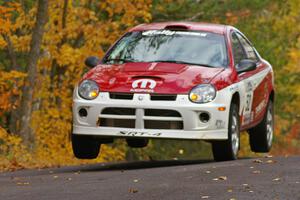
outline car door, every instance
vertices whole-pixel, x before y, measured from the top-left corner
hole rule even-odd
[[[257,109],[259,106],[259,110],[263,110],[266,105],[266,97],[267,91],[265,91],[266,87],[264,79],[266,75],[265,69],[267,67],[265,63],[261,61],[254,48],[248,40],[240,33],[234,30],[231,35],[232,44],[234,61],[235,68],[238,69],[239,65],[237,64],[243,59],[249,59],[255,61],[258,67],[254,70],[238,74],[238,78],[240,91],[240,98],[242,111],[241,125],[241,130],[248,128],[252,126],[260,120],[262,116],[258,114]]]

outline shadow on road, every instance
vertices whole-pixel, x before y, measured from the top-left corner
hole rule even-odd
[[[2,173],[3,176],[8,175],[11,173],[15,176],[34,176],[50,174],[70,173],[81,172],[81,173],[88,172],[106,171],[119,170],[131,170],[151,168],[166,167],[180,166],[198,164],[204,164],[213,163],[213,160],[152,160],[148,161],[139,161],[125,162],[105,163],[101,163],[85,165],[73,166],[69,166],[58,168],[52,168],[36,170],[22,170],[14,172]],[[239,160],[250,159],[248,158],[240,158]],[[1,177],[1,173],[0,176]]]
[[[83,171],[95,171],[114,170],[128,170],[143,169],[147,168],[164,167],[170,167],[174,166],[183,165],[200,164],[214,162],[211,160],[163,160],[157,161],[154,160],[150,161],[139,161],[129,162],[109,163],[104,163],[96,164],[85,166],[80,166],[83,168],[79,171],[85,172]]]
[[[96,171],[115,170],[129,170],[142,169],[149,168],[164,167],[168,167],[184,165],[201,164],[203,164],[215,162],[214,160],[210,160],[206,159],[208,160],[161,160],[141,161],[126,162],[110,163],[104,163],[94,164],[90,165],[78,166],[79,171]],[[239,158],[239,160],[252,159],[249,157],[245,157],[243,158]]]
[[[214,162],[212,161],[214,160],[161,160],[159,161],[153,160],[149,161],[141,161],[125,162],[105,163],[101,163],[85,165],[73,166],[69,166],[58,168],[52,168],[36,170],[22,170],[13,172],[3,173],[2,175],[6,176],[10,174],[14,176],[35,176],[51,174],[72,173],[79,172],[83,173],[85,172],[117,170],[130,170],[150,168],[163,167],[169,167],[183,165],[201,164]],[[1,177],[1,173],[0,176]]]

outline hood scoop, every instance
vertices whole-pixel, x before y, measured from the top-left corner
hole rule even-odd
[[[165,29],[170,30],[176,31],[180,31],[184,30],[185,31],[189,29],[189,27],[185,25],[177,24],[175,25],[169,25],[165,27]]]
[[[150,72],[171,73],[176,74],[182,73],[184,71],[188,68],[186,64],[167,63],[150,63],[142,62],[138,62],[136,63],[126,63],[122,65],[123,71],[126,72],[141,72],[145,73]]]

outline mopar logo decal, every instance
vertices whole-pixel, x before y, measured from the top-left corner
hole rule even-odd
[[[135,80],[132,84],[132,88],[134,88],[130,90],[133,92],[151,92],[155,91],[153,90],[156,86],[156,81],[149,79],[137,79],[139,80]]]
[[[147,88],[151,89],[155,88],[156,84],[157,83],[153,80],[149,79],[141,79],[134,81],[132,84],[132,88],[139,88],[143,89]]]

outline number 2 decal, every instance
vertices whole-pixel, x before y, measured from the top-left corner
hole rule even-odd
[[[253,120],[252,112],[251,112],[253,97],[253,83],[251,81],[247,81],[249,82],[246,82],[245,92],[246,92],[244,103],[243,122],[242,120],[243,125],[248,124]]]

